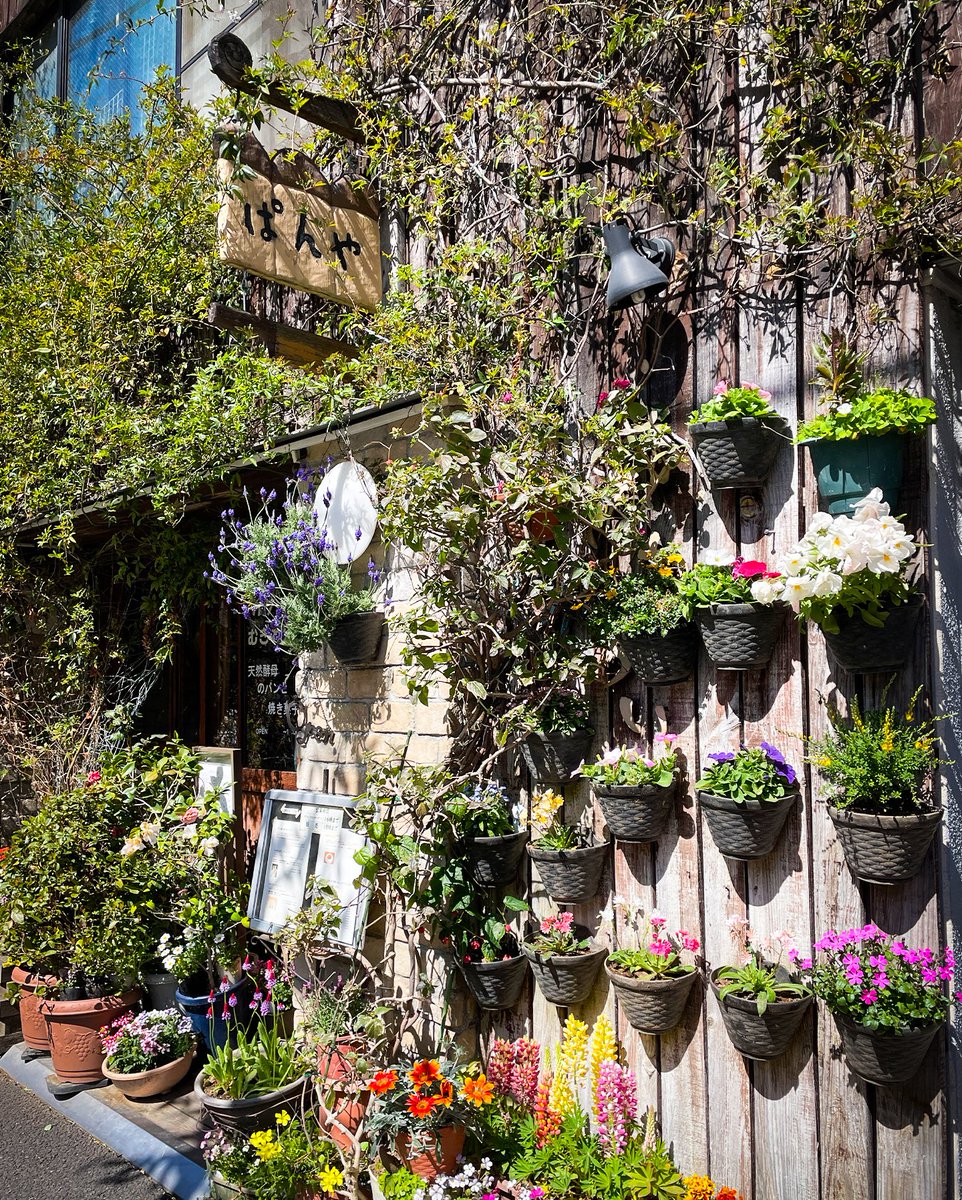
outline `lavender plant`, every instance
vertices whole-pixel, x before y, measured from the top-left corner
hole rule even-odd
[[[223,522],[217,550],[209,555],[212,570],[204,574],[227,589],[228,603],[246,619],[255,623],[274,647],[292,653],[320,650],[337,622],[348,615],[373,610],[380,572],[372,560],[367,564],[368,586],[354,587],[350,564],[342,565],[336,560],[337,546],[317,523],[313,501],[317,486],[316,469],[301,469],[288,483],[286,495],[280,501],[276,490],[259,489],[259,506],[245,487],[242,494],[247,509],[246,518],[230,507],[221,514]]]

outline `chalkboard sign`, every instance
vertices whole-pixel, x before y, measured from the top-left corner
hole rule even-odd
[[[311,904],[313,882],[320,879],[330,884],[338,896],[342,910],[341,924],[334,940],[341,945],[359,948],[363,942],[370,888],[357,882],[360,870],[353,855],[366,844],[366,839],[345,826],[345,817],[354,806],[355,798],[302,790],[272,789],[266,793],[263,821],[257,847],[248,913],[252,930],[273,935],[283,929],[290,917]]]
[[[277,652],[269,641],[252,625],[248,625],[244,684],[246,697],[246,766],[266,770],[295,770],[294,728],[296,711],[292,662],[289,656]]]

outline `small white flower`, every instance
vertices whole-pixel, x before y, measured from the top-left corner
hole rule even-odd
[[[812,581],[812,594],[817,597],[824,597],[837,594],[842,589],[843,581],[840,575],[827,569],[823,569],[817,573]]]
[[[758,579],[751,584],[750,589],[753,598],[757,603],[766,604],[771,604],[778,598],[781,591],[781,580]]]
[[[849,415],[852,410],[852,405],[846,401],[837,406],[836,412],[840,415]]]
[[[709,548],[699,555],[699,562],[711,566],[732,566],[735,560],[733,554],[717,549]]]
[[[120,851],[121,856],[126,857],[130,856],[144,848],[144,842],[138,830],[127,838]]]
[[[208,837],[201,840],[199,847],[200,854],[211,858],[216,852],[219,844],[217,837]]]

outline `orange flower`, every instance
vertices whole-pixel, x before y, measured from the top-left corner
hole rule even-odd
[[[716,1200],[741,1200],[741,1196],[735,1189],[726,1186],[721,1188],[717,1193]]]
[[[420,1118],[425,1118],[430,1115],[436,1103],[436,1098],[431,1097],[415,1095],[410,1095],[407,1102],[410,1113],[414,1116]]]
[[[397,1071],[392,1070],[382,1070],[377,1072],[368,1085],[369,1089],[376,1095],[381,1095],[393,1089],[396,1085],[398,1081]]]
[[[419,1089],[440,1078],[440,1066],[438,1060],[419,1060],[408,1073],[415,1089]]]
[[[438,1082],[439,1093],[434,1098],[434,1102],[438,1105],[446,1107],[450,1106],[454,1098],[454,1086],[448,1081],[443,1079]]]
[[[485,1075],[481,1072],[476,1079],[470,1079],[465,1080],[462,1093],[467,1100],[479,1107],[491,1103],[493,1099],[494,1089],[494,1084],[486,1079]]]

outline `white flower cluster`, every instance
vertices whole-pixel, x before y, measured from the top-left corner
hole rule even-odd
[[[847,578],[860,573],[901,575],[918,546],[899,521],[892,516],[878,488],[857,504],[854,516],[817,513],[806,533],[794,549],[778,563],[781,578],[756,580],[751,587],[753,597],[762,604],[785,599],[798,611],[803,602],[811,598],[824,599],[840,595],[845,591]]]

